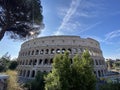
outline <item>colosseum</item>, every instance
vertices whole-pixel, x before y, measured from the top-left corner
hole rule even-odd
[[[99,42],[91,38],[82,38],[78,36],[45,36],[47,37],[42,37],[33,39],[25,42],[21,45],[21,49],[19,53],[18,60],[18,64],[19,64],[17,69],[18,71],[19,77],[25,79],[30,79],[34,78],[36,74],[38,71],[45,72],[50,72],[52,68],[52,64],[55,54],[63,54],[67,49],[70,53],[70,57],[72,61],[73,56],[78,53],[78,54],[82,54],[82,52],[84,52],[86,48],[88,49],[92,59],[93,59],[94,65],[94,72],[97,78],[104,76],[106,74],[107,70],[104,58],[101,51]]]

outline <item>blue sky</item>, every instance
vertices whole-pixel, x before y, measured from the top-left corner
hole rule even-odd
[[[120,0],[41,0],[41,1],[43,8],[43,12],[45,28],[44,29],[39,36],[60,35],[75,35],[79,36],[83,38],[90,37],[95,39],[99,41],[103,52],[103,56],[106,58],[111,58],[113,59],[120,58]],[[12,58],[17,57],[20,49],[20,45],[24,42],[18,41],[10,40],[8,36],[5,36],[1,42],[0,40],[0,57],[8,51]]]

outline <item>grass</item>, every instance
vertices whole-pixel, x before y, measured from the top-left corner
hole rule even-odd
[[[17,81],[17,72],[12,70],[8,70],[4,73],[8,75],[9,75],[8,81],[8,85],[7,90],[23,90],[20,86],[18,82]]]

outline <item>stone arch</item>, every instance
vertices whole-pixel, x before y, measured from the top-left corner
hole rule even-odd
[[[30,60],[29,63],[29,65],[32,65],[32,60]]]
[[[43,48],[40,52],[40,54],[44,54],[44,51]]]
[[[48,71],[44,70],[43,73],[46,73]]]
[[[33,79],[35,76],[35,70],[33,70],[31,76]]]
[[[64,47],[62,50],[62,53],[63,55],[66,50]]]
[[[98,75],[100,78],[101,74],[100,70],[98,70],[98,71]]]
[[[34,55],[34,49],[31,54],[32,55]]]
[[[28,70],[27,72],[27,76],[28,78],[30,74],[30,70]]]
[[[39,65],[42,64],[42,59],[39,60]]]
[[[33,65],[37,65],[37,59],[36,59],[34,60],[33,61]]]
[[[101,76],[104,76],[103,71],[102,69],[101,72]]]
[[[45,59],[44,61],[44,65],[48,64],[48,59]]]
[[[60,54],[60,49],[57,49],[56,52],[58,54]]]
[[[53,62],[53,58],[50,59],[50,64],[54,63]]]
[[[96,65],[98,65],[98,62],[95,58]]]
[[[49,49],[46,49],[45,52],[45,54],[49,54]]]
[[[97,74],[95,70],[94,73],[97,78]]]
[[[26,70],[24,70],[23,75],[24,78],[26,74]]]
[[[72,52],[73,51],[69,48],[68,47],[68,51],[71,55]]]
[[[39,50],[36,50],[35,56],[36,55],[40,54],[39,53]]]
[[[30,55],[30,53],[32,52],[28,51],[28,55]]]
[[[51,49],[51,54],[54,54],[55,52],[55,50],[53,49]]]

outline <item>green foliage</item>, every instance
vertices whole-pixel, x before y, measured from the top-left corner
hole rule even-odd
[[[46,75],[46,73],[38,72],[36,76],[35,75],[35,79],[27,82],[24,86],[26,88],[28,89],[26,90],[44,90],[44,84],[45,86],[44,81],[44,75]]]
[[[45,90],[95,90],[95,86],[96,80],[95,75],[93,73],[93,66],[92,61],[88,52],[89,51],[87,51],[83,53],[82,57],[81,57],[78,55],[75,56],[72,65],[69,57],[69,53],[67,51],[63,56],[62,54],[56,55],[53,61],[52,70],[52,72],[48,74],[45,78]]]
[[[7,53],[1,57],[0,60],[0,72],[4,72],[5,71],[9,68],[10,62],[10,55],[9,57],[8,53]]]
[[[9,54],[7,53],[1,57],[0,60],[0,72],[4,72],[9,69],[13,70],[16,69],[16,68],[18,64],[17,63],[17,59],[12,59],[11,61],[10,56],[11,55],[7,55]]]
[[[40,32],[43,27],[44,29],[44,24],[42,22],[43,18],[42,14],[42,10],[41,1],[39,0],[0,0],[0,30],[1,28],[0,33],[0,41],[4,36],[5,32],[9,33],[11,38],[16,39],[24,39],[28,37],[30,37],[34,35],[38,35]]]
[[[100,90],[120,90],[120,83],[113,83],[115,84],[111,83],[106,83],[108,84],[100,85]]]
[[[17,61],[10,61],[9,69],[14,70],[15,70],[17,66],[18,66]]]
[[[2,65],[0,65],[0,72],[6,71],[6,68]]]

